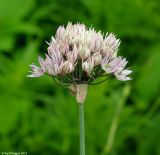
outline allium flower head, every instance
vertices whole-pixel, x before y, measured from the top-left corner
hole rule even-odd
[[[128,76],[132,71],[128,69],[125,69],[127,63],[126,59],[119,56],[117,56],[118,48],[120,44],[120,40],[116,39],[115,35],[111,33],[103,36],[101,32],[97,32],[92,28],[86,28],[84,24],[76,24],[68,23],[66,27],[60,26],[57,30],[54,38],[52,35],[51,41],[47,44],[49,45],[45,59],[40,57],[38,58],[40,66],[38,67],[34,65],[35,64],[30,65],[32,69],[32,74],[28,75],[28,77],[39,77],[46,74],[52,77],[56,83],[69,86],[71,90],[75,89],[75,93],[77,92],[79,87],[78,85],[82,84],[84,90],[84,85],[95,84],[95,79],[106,76],[106,78],[115,76],[117,79],[122,81],[131,80]]]

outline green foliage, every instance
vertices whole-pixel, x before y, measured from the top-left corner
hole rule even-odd
[[[74,97],[70,95],[67,89],[57,87],[49,77],[44,77],[35,79],[27,78],[28,64],[37,60],[37,55],[43,55],[47,47],[45,40],[49,41],[51,36],[55,34],[56,28],[61,24],[65,24],[69,21],[78,22],[82,22],[89,26],[92,25],[103,32],[114,32],[122,42],[120,49],[120,53],[128,58],[129,64],[134,71],[132,75],[134,80],[126,83],[132,88],[120,114],[118,127],[110,155],[160,155],[159,142],[160,136],[159,132],[160,128],[160,115],[159,111],[160,103],[160,98],[159,94],[160,88],[160,30],[160,20],[159,0],[150,1],[144,0],[78,0],[38,0],[27,0],[23,1],[19,0],[0,0],[0,151],[16,151],[26,151],[30,154],[35,155],[72,155],[79,154],[78,108]],[[86,132],[86,146],[87,150],[86,154],[91,155],[102,154],[109,135],[110,127],[117,107],[120,102],[124,102],[123,91],[125,83],[114,80],[95,86],[90,86],[87,99],[85,104]]]

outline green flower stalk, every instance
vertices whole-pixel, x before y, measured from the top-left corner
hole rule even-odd
[[[27,77],[38,77],[42,76],[46,74],[52,78],[56,84],[69,88],[72,93],[76,96],[76,99],[79,104],[80,128],[80,155],[85,155],[85,147],[84,124],[84,105],[85,99],[87,95],[88,85],[99,84],[94,80],[104,77],[106,78],[99,82],[100,83],[106,80],[111,77],[115,77],[119,80],[123,81],[132,80],[128,76],[132,71],[125,68],[128,62],[123,58],[121,56],[117,56],[118,48],[120,44],[120,40],[115,37],[112,33],[108,33],[103,36],[101,32],[97,32],[92,28],[86,28],[84,24],[76,24],[68,23],[66,27],[60,26],[57,30],[55,37],[52,36],[51,40],[48,44],[47,54],[45,55],[45,59],[38,57],[38,60],[40,65],[39,67],[33,64],[30,65],[31,69],[32,69],[31,74]]]

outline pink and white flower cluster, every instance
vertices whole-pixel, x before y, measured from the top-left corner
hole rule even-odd
[[[30,65],[32,69],[32,74],[27,77],[39,77],[45,74],[52,76],[57,76],[62,77],[68,74],[75,72],[75,67],[77,70],[77,65],[81,64],[81,66],[82,72],[85,76],[90,77],[96,67],[98,67],[102,70],[102,74],[115,75],[117,79],[122,81],[131,80],[128,76],[132,71],[128,69],[125,69],[127,63],[126,59],[119,56],[117,56],[118,48],[120,44],[120,40],[115,37],[112,33],[104,35],[100,32],[96,32],[93,28],[87,28],[82,24],[76,24],[68,23],[67,27],[60,26],[57,30],[55,37],[52,37],[48,48],[48,52],[45,59],[38,57],[40,67],[34,65],[34,64]]]

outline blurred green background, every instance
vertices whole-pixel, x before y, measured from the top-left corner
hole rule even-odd
[[[73,96],[71,96],[67,89],[56,86],[49,77],[33,78],[26,78],[29,69],[28,65],[33,62],[37,62],[37,55],[44,55],[47,48],[45,41],[50,41],[50,37],[55,34],[56,30],[59,25],[66,25],[68,21],[77,22],[81,22],[89,26],[93,25],[96,30],[102,30],[102,32],[114,32],[121,40],[121,44],[119,54],[126,56],[133,71],[133,80],[129,82],[121,82],[116,80],[108,81],[102,84],[95,86],[90,86],[88,96],[85,104],[86,132],[86,155],[101,155],[106,145],[109,135],[110,127],[113,126],[112,120],[116,117],[118,121],[117,125],[116,136],[108,154],[111,155],[160,155],[160,0],[57,0],[0,0],[0,152],[19,151],[24,151],[31,155],[79,155],[79,149],[78,107]]]

